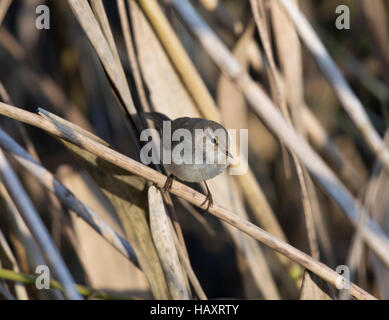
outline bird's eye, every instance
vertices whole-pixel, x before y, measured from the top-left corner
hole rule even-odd
[[[217,139],[213,137],[212,139],[211,137],[211,141],[214,145],[215,144],[217,143]]]

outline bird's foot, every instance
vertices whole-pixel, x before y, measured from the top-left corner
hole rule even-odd
[[[213,206],[213,200],[212,195],[210,191],[206,182],[204,181],[207,191],[206,199],[205,199],[201,205],[201,206],[205,205],[208,201],[208,204],[205,212],[207,213],[209,210],[209,208]]]
[[[208,202],[207,208],[206,208],[205,212],[208,212],[210,207],[214,206],[213,205],[213,201],[211,193],[208,193],[205,200],[204,201],[201,205],[202,206],[206,204]]]
[[[163,188],[163,192],[165,192],[165,193],[169,191],[170,191],[170,190],[172,186],[173,180],[174,182],[175,176],[172,174],[170,174],[166,180],[166,181]]]

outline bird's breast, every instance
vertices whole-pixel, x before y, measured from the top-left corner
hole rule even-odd
[[[191,182],[201,182],[212,178],[218,175],[226,168],[227,164],[168,164],[164,165],[168,172],[174,175],[180,179],[184,181]]]

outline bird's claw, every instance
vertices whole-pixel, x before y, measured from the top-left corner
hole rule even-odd
[[[166,181],[163,188],[163,192],[165,193],[169,191],[171,190],[169,189],[171,189],[174,178],[175,178],[174,175],[170,174],[166,180]]]
[[[210,192],[208,192],[206,198],[202,203],[201,206],[205,205],[208,201],[208,204],[205,212],[208,212],[210,207],[214,206],[213,205],[213,200],[212,196]]]

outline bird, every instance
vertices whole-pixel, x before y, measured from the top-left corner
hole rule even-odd
[[[172,120],[164,114],[157,112],[144,112],[144,116],[152,121],[155,127],[159,132],[161,136],[161,151],[160,159],[163,159],[163,153],[170,149],[171,157],[171,163],[161,163],[169,175],[163,188],[164,192],[170,191],[174,178],[187,182],[195,182],[199,183],[204,182],[207,192],[206,198],[201,206],[207,204],[206,213],[213,204],[212,195],[206,181],[215,177],[223,172],[233,157],[229,150],[229,138],[227,130],[220,124],[214,121],[200,118],[186,117],[182,117]],[[192,147],[191,158],[192,161],[180,162],[178,158],[182,159],[182,154],[175,154],[173,150],[179,144],[188,147]],[[190,137],[181,137],[181,140],[173,141],[171,138],[177,129],[187,129],[191,133]],[[163,122],[166,121],[171,125],[171,132],[170,141],[163,139]],[[210,160],[206,161],[208,156]]]

